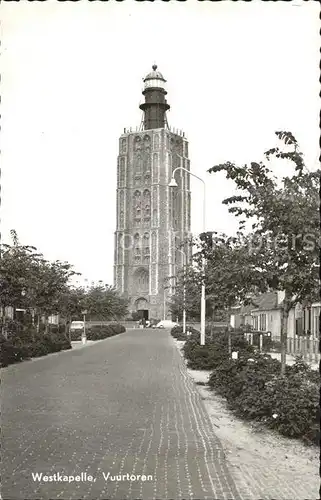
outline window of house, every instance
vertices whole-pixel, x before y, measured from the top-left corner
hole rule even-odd
[[[296,335],[302,335],[303,333],[303,318],[301,317],[302,318],[297,318],[296,321]]]
[[[253,319],[253,328],[254,330],[258,330],[258,316],[254,316]]]
[[[307,334],[311,333],[311,308],[305,310],[305,331]]]
[[[260,331],[266,331],[266,314],[261,314],[260,317]]]

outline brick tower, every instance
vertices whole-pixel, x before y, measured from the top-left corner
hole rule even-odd
[[[190,175],[181,170],[177,171],[175,178],[179,187],[173,188],[168,187],[174,168],[179,166],[190,170],[190,163],[188,157],[188,144],[184,133],[172,130],[168,126],[166,113],[170,108],[166,100],[165,79],[154,64],[151,72],[144,78],[144,103],[140,105],[143,115],[141,126],[134,133],[131,129],[124,131],[119,140],[119,148],[117,182],[117,217],[115,237],[114,272],[114,285],[121,294],[130,298],[130,312],[138,311],[142,317],[153,319],[171,319],[167,304],[169,296],[174,293],[175,279],[171,278],[184,263],[184,254],[177,248],[184,249],[188,263],[190,259],[189,245],[181,246],[190,232],[190,214],[191,208]]]

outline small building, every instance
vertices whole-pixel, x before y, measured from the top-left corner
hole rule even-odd
[[[231,326],[235,328],[249,326],[253,331],[270,332],[272,339],[280,337],[281,328],[282,304],[284,297],[284,292],[272,291],[274,292],[268,292],[252,298],[252,304],[244,306],[237,306],[233,308],[230,320]],[[289,312],[287,328],[287,338],[293,338],[296,336],[308,336],[314,339],[319,339],[320,323],[320,316],[321,302],[317,302],[303,306],[299,303]]]

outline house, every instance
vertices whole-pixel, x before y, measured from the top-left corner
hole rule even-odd
[[[268,292],[252,298],[253,305],[239,306],[233,308],[230,321],[231,326],[235,328],[248,325],[255,331],[270,332],[272,338],[280,338],[281,324],[281,308],[284,297],[284,292],[275,291]],[[319,339],[320,321],[320,302],[316,302],[304,307],[298,303],[289,313],[287,327],[287,337],[290,338],[307,335],[314,339]]]
[[[239,328],[242,326],[251,326],[252,324],[252,317],[251,312],[253,308],[253,305],[248,305],[246,306],[235,306],[231,308],[232,311],[230,317],[230,325],[234,328]]]
[[[2,306],[0,309],[0,318],[4,317],[10,319],[14,320],[14,308],[10,306],[7,306],[3,308]]]
[[[26,309],[18,308],[14,308],[11,306],[7,306],[4,308],[0,308],[0,318],[4,317],[8,319],[15,320],[19,320],[23,321],[24,314],[28,311]],[[48,317],[48,323],[52,325],[58,325],[60,321],[60,315],[58,314],[53,314]],[[44,324],[46,320],[46,316],[41,316],[41,320]]]

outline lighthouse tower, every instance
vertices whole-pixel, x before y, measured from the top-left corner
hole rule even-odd
[[[183,132],[169,129],[166,113],[171,109],[166,99],[167,93],[165,87],[166,81],[155,64],[143,80],[144,84],[143,92],[144,102],[139,106],[143,114],[140,128],[135,131],[125,129],[119,140],[119,148],[117,180],[117,216],[115,236],[114,275],[114,285],[121,294],[130,299],[130,311],[137,312],[147,319],[167,319],[171,317],[167,303],[175,288],[175,273],[184,265],[184,256],[181,250],[185,252],[188,261],[190,257],[188,246],[181,246],[190,232],[190,214],[191,210],[190,175],[180,169],[175,176],[178,187],[173,189],[168,186],[174,169],[180,166],[190,170],[190,163],[188,157],[188,143]]]

